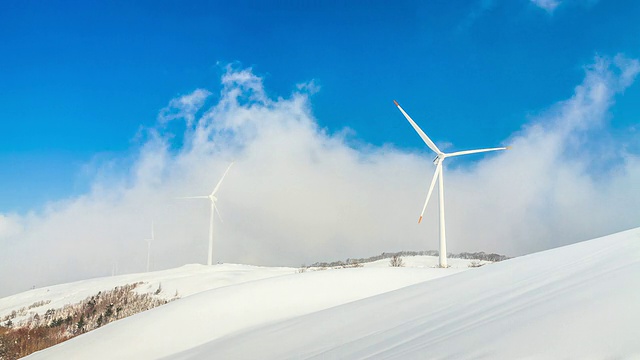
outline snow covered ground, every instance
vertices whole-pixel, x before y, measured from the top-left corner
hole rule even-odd
[[[435,269],[436,258],[405,258],[406,268],[390,268],[387,259],[358,268],[297,273],[295,269],[281,269],[246,267],[269,275],[246,275],[243,281],[229,281],[227,286],[216,286],[162,306],[113,323],[53,347],[31,355],[31,359],[66,359],[73,358],[112,359],[210,359],[289,359],[324,358],[328,359],[375,358],[483,358],[487,359],[516,358],[640,358],[640,343],[637,338],[640,320],[640,228],[597,239],[464,271],[469,261],[462,260],[450,269]],[[215,273],[215,267],[189,266],[205,273]],[[163,278],[163,288],[178,286]],[[240,279],[232,271],[226,274],[231,279]],[[243,265],[219,265],[244,269]]]
[[[158,297],[169,300],[177,296],[182,298],[211,289],[278,276],[296,274],[300,269],[285,267],[265,267],[235,264],[219,264],[211,267],[197,264],[192,264],[173,269],[144,273],[138,273],[91,279],[65,284],[51,286],[35,289],[0,299],[0,320],[13,311],[20,312],[21,308],[23,315],[15,317],[12,321],[17,324],[28,317],[37,314],[42,315],[49,309],[62,307],[67,304],[77,303],[101,291],[105,292],[115,287],[140,282],[144,283],[136,288],[137,293],[154,293],[161,287]],[[406,267],[425,268],[433,268],[437,266],[437,257],[429,256],[414,256],[402,258]],[[432,276],[452,274],[467,269],[470,261],[459,259],[449,259],[451,268],[444,272],[435,272]],[[363,267],[385,268],[389,266],[389,258],[363,264]],[[319,271],[319,268],[307,268],[306,271]]]
[[[561,358],[584,359],[605,359],[640,358],[640,342],[638,336],[640,315],[640,228],[610,236],[514,259],[444,278],[430,281],[274,324],[269,324],[219,339],[170,357],[174,359],[207,358],[246,358],[277,359],[300,358],[351,359],[357,358],[468,359],[554,359]]]
[[[74,304],[96,294],[100,291],[105,292],[115,287],[140,282],[144,283],[135,290],[140,293],[155,293],[160,287],[162,291],[157,295],[165,299],[171,299],[177,295],[182,298],[204,291],[230,285],[282,275],[295,273],[297,269],[284,267],[264,267],[230,264],[221,264],[210,267],[202,265],[192,264],[178,268],[162,271],[114,276],[87,280],[35,289],[0,299],[0,320],[13,311],[25,310],[23,315],[12,320],[17,324],[22,320],[36,313],[42,315],[49,309],[62,307],[67,304]],[[32,306],[39,303],[43,304],[39,306]]]

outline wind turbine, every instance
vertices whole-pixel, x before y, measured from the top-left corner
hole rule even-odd
[[[445,222],[444,205],[443,165],[442,164],[445,158],[484,152],[503,150],[507,150],[511,147],[503,147],[461,151],[446,154],[440,150],[435,144],[420,128],[394,99],[395,104],[404,116],[409,122],[428,147],[436,153],[436,157],[432,162],[437,166],[429,188],[427,196],[418,223],[421,222],[437,178],[439,185],[439,225],[440,229],[439,256],[439,266],[443,268],[447,268],[446,247]]]
[[[154,224],[152,220],[151,238],[150,239],[146,239],[144,240],[148,243],[148,247],[147,262],[146,271],[149,272],[150,270],[150,263],[151,245],[152,241],[154,241],[155,240],[154,235]]]
[[[209,199],[211,202],[211,209],[209,231],[209,243],[208,260],[207,264],[212,266],[213,242],[213,234],[214,212],[217,212],[220,217],[220,215],[218,210],[214,203],[217,199],[215,195],[219,188],[227,173],[231,167],[234,163],[232,162],[228,167],[219,181],[213,190],[211,194],[207,195],[199,196],[185,197],[181,197],[178,199]]]

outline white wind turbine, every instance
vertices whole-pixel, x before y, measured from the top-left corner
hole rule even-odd
[[[145,239],[148,245],[147,261],[146,271],[149,272],[150,270],[150,261],[151,247],[151,243],[155,240],[154,233],[154,224],[152,220],[151,237],[150,239]]]
[[[213,244],[213,234],[214,212],[217,212],[219,217],[220,215],[215,205],[215,201],[217,201],[215,195],[219,188],[227,173],[231,167],[234,163],[232,162],[228,167],[219,181],[213,190],[211,194],[207,195],[199,196],[185,197],[181,197],[178,199],[209,199],[211,202],[211,209],[209,231],[209,243],[208,260],[207,264],[212,266]]]
[[[444,196],[443,173],[442,164],[445,158],[470,154],[510,149],[510,147],[503,147],[460,151],[447,154],[441,151],[401,107],[394,99],[395,104],[429,148],[434,151],[437,155],[433,162],[437,166],[430,185],[426,199],[418,223],[421,222],[437,178],[439,185],[439,225],[440,229],[439,258],[439,266],[443,268],[447,267],[446,248],[444,205]]]

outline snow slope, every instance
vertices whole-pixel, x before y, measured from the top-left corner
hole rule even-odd
[[[130,274],[86,280],[65,284],[51,286],[35,289],[0,299],[0,320],[13,311],[25,308],[24,315],[16,317],[13,322],[17,324],[22,320],[33,314],[43,315],[49,309],[62,307],[67,304],[74,304],[98,293],[111,290],[115,287],[140,282],[144,283],[135,289],[140,293],[155,293],[161,285],[162,290],[158,295],[163,298],[170,299],[176,295],[184,297],[207,290],[254,280],[295,273],[296,269],[284,267],[265,267],[231,264],[220,264],[209,267],[203,265],[193,264],[174,269],[145,273]],[[44,303],[39,306],[29,307],[37,303]]]
[[[380,263],[360,268],[307,272],[256,280],[205,291],[108,325],[53,347],[31,355],[31,359],[67,359],[71,358],[118,359],[291,359],[324,358],[328,359],[383,358],[435,359],[446,358],[464,359],[561,358],[599,359],[608,358],[640,358],[640,342],[637,335],[640,322],[640,228],[597,239],[465,271],[459,269],[415,268],[391,268]]]
[[[161,287],[161,292],[156,296],[169,300],[177,296],[182,298],[208,290],[277,276],[295,274],[299,269],[284,267],[268,267],[234,264],[218,264],[211,267],[197,264],[192,264],[173,269],[144,273],[138,273],[91,279],[35,289],[0,299],[0,320],[14,311],[22,314],[11,320],[17,324],[30,316],[37,314],[42,315],[49,309],[61,308],[65,305],[77,303],[101,291],[105,292],[119,286],[142,282],[135,290],[139,293],[148,293],[153,294]],[[415,256],[403,258],[406,267],[431,268],[437,267],[438,261],[437,257],[429,256]],[[466,270],[471,260],[450,259],[451,270],[435,273],[444,275]],[[384,259],[362,265],[365,267],[385,268],[389,266],[389,259]],[[308,268],[307,271],[319,271],[319,268]]]
[[[108,325],[53,347],[31,355],[33,359],[58,359],[81,358],[104,359],[156,359],[190,349],[212,340],[259,326],[311,313],[449,274],[458,273],[463,269],[411,268],[390,268],[353,268],[307,272],[244,283],[203,292],[136,315]]]
[[[605,237],[506,261],[448,277],[431,281],[275,324],[270,324],[220,339],[171,357],[171,359],[216,358],[306,359],[311,358],[342,359],[366,358],[439,359],[556,359],[561,358],[584,359],[640,359],[640,228]]]

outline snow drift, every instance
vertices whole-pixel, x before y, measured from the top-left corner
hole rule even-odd
[[[266,326],[212,342],[172,358],[251,358],[257,356],[264,359],[307,358],[431,358],[480,359],[551,358],[636,358],[640,356],[640,343],[637,339],[637,331],[640,320],[640,289],[637,285],[640,274],[640,228],[601,238],[510,260],[453,276],[428,282],[273,325]]]
[[[640,344],[637,340],[637,327],[640,322],[640,289],[636,285],[640,275],[640,228],[601,238],[505,261],[466,271],[453,269],[375,267],[322,271],[281,276],[210,290],[128,318],[32,355],[31,359],[94,358],[238,359],[375,358],[480,358],[489,359],[512,358],[636,358],[640,356]]]

